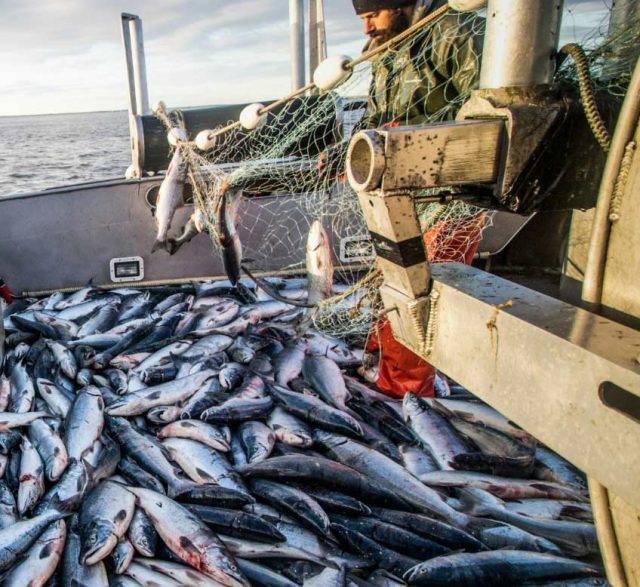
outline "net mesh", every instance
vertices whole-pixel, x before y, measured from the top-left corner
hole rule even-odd
[[[345,178],[344,170],[349,139],[357,129],[451,120],[468,97],[478,76],[484,25],[482,15],[449,13],[384,53],[356,66],[349,80],[330,92],[296,97],[269,114],[264,125],[250,132],[236,126],[217,136],[215,146],[204,153],[188,142],[185,151],[195,203],[213,242],[219,248],[219,210],[226,193],[240,199],[237,219],[240,235],[252,232],[252,239],[243,241],[243,259],[255,270],[276,265],[283,270],[305,270],[305,243],[311,222],[319,219],[331,238],[337,281],[347,284],[312,312],[314,327],[334,336],[366,335],[382,308],[378,292],[381,284],[358,199]],[[451,261],[469,262],[484,231],[492,224],[492,214],[461,201],[416,205],[430,262]],[[631,73],[629,48],[638,44],[638,23],[631,23],[614,37],[604,42],[607,19],[603,17],[583,38],[596,86],[621,96]],[[557,76],[575,82],[576,74],[572,63],[565,63]],[[436,196],[432,190],[421,195]],[[577,16],[569,10],[569,19]],[[418,11],[415,19],[425,16]]]
[[[571,5],[566,9],[563,20],[565,33],[562,41],[579,43],[587,54],[594,89],[598,92],[622,99],[626,93],[636,62],[640,54],[640,4],[634,0],[618,0],[617,12],[613,8],[614,0],[596,0]],[[577,78],[576,64],[568,60],[562,65],[557,74],[557,78],[575,82]]]

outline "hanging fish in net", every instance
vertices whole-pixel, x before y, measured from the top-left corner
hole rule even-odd
[[[332,295],[334,268],[329,237],[320,220],[316,220],[312,223],[308,236],[306,248],[306,263],[308,286],[308,303],[314,305],[328,298]]]
[[[171,255],[175,254],[183,245],[191,241],[197,235],[206,230],[206,219],[203,211],[198,208],[191,216],[183,228],[179,237],[169,239],[170,250],[169,251]]]
[[[221,248],[224,268],[227,275],[232,285],[236,285],[240,277],[242,257],[242,244],[236,228],[238,217],[238,209],[242,197],[240,191],[229,191],[229,185],[225,182],[222,188],[222,196],[219,201],[216,215],[217,227],[217,236],[219,244]]]
[[[184,118],[179,111],[174,112],[172,118],[168,115],[165,104],[160,101],[154,107],[154,114],[164,123],[168,130],[168,139],[170,144],[176,148],[165,176],[160,187],[156,204],[155,217],[157,228],[157,236],[151,250],[152,253],[160,249],[164,249],[170,253],[175,252],[172,244],[168,238],[168,234],[174,214],[179,205],[183,202],[184,188],[187,172],[187,165],[184,148],[181,143],[187,140]]]
[[[177,146],[168,169],[165,177],[160,187],[155,212],[155,218],[158,231],[154,244],[151,250],[152,253],[160,249],[172,252],[172,247],[168,238],[168,234],[175,211],[183,200],[184,185],[186,177],[186,167],[181,147]]]

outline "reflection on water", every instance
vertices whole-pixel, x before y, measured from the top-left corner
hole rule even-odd
[[[30,116],[0,117],[0,197],[12,194],[30,192],[59,186],[96,180],[122,178],[130,161],[128,120],[126,111]]]

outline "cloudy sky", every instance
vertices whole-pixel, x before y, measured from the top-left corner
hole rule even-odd
[[[162,99],[171,107],[255,101],[278,97],[288,92],[290,86],[288,0],[0,0],[0,116],[12,115],[126,109],[128,104],[125,65],[120,33],[120,12],[141,15],[143,22],[150,102]],[[325,0],[329,54],[357,55],[363,44],[361,26],[352,9],[350,0]],[[573,36],[580,38],[601,21],[610,0],[566,0],[571,13],[565,16],[565,39]]]

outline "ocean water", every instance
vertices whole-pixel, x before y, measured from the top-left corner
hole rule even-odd
[[[129,142],[128,116],[126,111],[102,112],[29,116],[0,117],[0,197],[18,193],[26,193],[66,185],[97,180],[122,178],[131,161]]]

